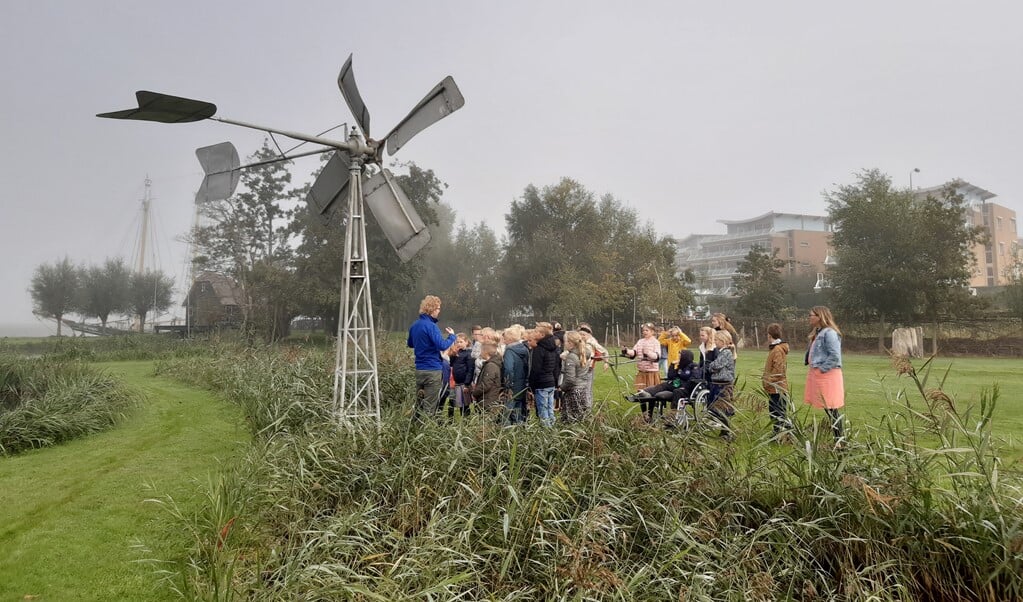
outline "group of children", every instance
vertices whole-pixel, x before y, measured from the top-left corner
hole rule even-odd
[[[519,424],[528,420],[529,406],[533,405],[538,421],[548,426],[554,423],[556,405],[560,402],[562,421],[573,422],[583,419],[592,409],[593,366],[608,353],[595,339],[588,324],[581,323],[575,331],[565,331],[559,323],[538,322],[532,330],[515,323],[499,332],[491,327],[472,326],[472,340],[464,333],[458,333],[453,344],[443,352],[441,407],[447,406],[448,418],[453,418],[456,411],[467,416],[474,405],[481,411],[495,416],[498,421],[507,424]]]
[[[657,411],[663,414],[664,407],[669,401],[661,393],[671,391],[670,403],[673,408],[690,397],[698,383],[705,382],[708,388],[707,409],[721,426],[721,437],[730,440],[734,438],[729,419],[734,414],[733,397],[736,380],[736,361],[738,356],[735,344],[738,335],[726,316],[719,313],[711,316],[711,325],[702,327],[699,332],[699,360],[688,348],[692,340],[675,325],[657,336],[654,324],[644,324],[641,329],[642,337],[631,349],[623,347],[622,355],[639,360],[635,385],[638,392],[627,399],[641,403],[641,410],[646,422],[653,422]],[[770,411],[777,433],[785,429],[785,404],[782,396],[787,390],[785,363],[788,346],[782,339],[780,324],[771,324],[768,329],[770,349],[763,379],[765,390],[771,398]],[[664,380],[656,362],[665,359]]]
[[[506,425],[527,422],[531,402],[540,424],[553,425],[558,401],[563,422],[581,421],[592,409],[594,366],[608,354],[594,337],[588,324],[582,323],[574,331],[565,331],[558,323],[538,322],[532,330],[515,323],[501,331],[474,325],[471,339],[463,333],[456,334],[454,343],[442,353],[442,389],[439,407],[448,406],[449,418],[457,411],[467,416],[473,404]],[[652,323],[642,325],[642,337],[630,348],[622,347],[621,355],[637,360],[636,394],[627,397],[642,404],[643,417],[650,423],[668,402],[657,395],[670,390],[672,405],[689,398],[698,382],[708,386],[707,409],[721,426],[721,438],[734,440],[729,418],[734,414],[733,398],[736,381],[737,334],[726,315],[713,314],[710,325],[699,329],[699,359],[689,348],[692,340],[676,326],[659,333]],[[805,361],[809,369],[804,400],[813,406],[824,408],[832,424],[837,446],[844,445],[843,420],[839,410],[844,404],[844,386],[841,369],[841,334],[828,308],[820,306],[812,308],[809,319],[812,329]],[[790,391],[786,369],[789,344],[784,341],[781,325],[773,322],[767,329],[769,350],[762,377],[763,388],[769,399],[769,410],[775,436],[783,436],[791,429],[786,413]]]
[[[637,359],[636,393],[626,398],[639,402],[646,421],[653,422],[655,409],[662,411],[667,401],[657,394],[672,391],[670,401],[675,408],[680,401],[689,399],[697,383],[705,382],[708,388],[707,409],[721,426],[720,437],[729,440],[734,439],[729,418],[734,414],[733,398],[736,381],[737,333],[726,316],[719,313],[712,316],[710,326],[700,328],[699,361],[687,347],[691,341],[679,328],[673,327],[656,337],[654,324],[643,324],[642,337],[632,348],[622,348],[623,356]],[[841,334],[829,309],[823,306],[811,308],[809,319],[811,327],[805,360],[808,370],[804,400],[812,406],[824,409],[831,424],[837,448],[844,447],[844,420],[839,410],[844,406],[844,382],[841,367]],[[790,345],[784,340],[781,324],[773,323],[767,327],[768,351],[762,376],[763,389],[769,399],[769,413],[776,439],[783,442],[792,428],[786,413],[790,390],[787,374],[787,358]],[[667,361],[663,382],[657,362],[666,356]]]

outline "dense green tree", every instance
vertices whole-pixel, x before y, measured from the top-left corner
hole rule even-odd
[[[338,209],[328,224],[308,216],[305,206],[299,206],[291,231],[298,236],[294,262],[300,313],[322,317],[329,332],[336,332],[343,277],[344,243],[347,206]],[[389,243],[371,212],[367,211],[366,228],[368,260],[375,322],[380,326],[395,328],[417,308],[419,300],[415,298],[422,287],[426,250],[403,264]],[[432,245],[437,244],[438,208],[445,185],[432,171],[409,162],[406,174],[397,174],[396,179],[423,220],[431,229]]]
[[[409,293],[419,290],[424,271],[425,253],[421,252],[407,262],[402,262],[380,228],[374,216],[370,214],[367,218],[367,240],[370,268],[373,279],[373,296],[375,316],[379,325],[398,330],[415,316],[421,299]],[[447,185],[437,177],[433,170],[421,168],[413,163],[405,163],[400,166],[408,172],[396,174],[396,180],[427,227],[431,229],[431,239],[437,234],[438,216],[437,205],[441,200]]]
[[[624,310],[634,310],[638,319],[666,313],[680,313],[689,292],[674,274],[674,243],[669,237],[658,237],[650,225],[640,225],[636,212],[608,195],[595,202],[594,195],[575,180],[564,178],[558,184],[541,189],[528,185],[521,198],[513,201],[506,216],[507,234],[501,268],[508,305],[530,310],[538,317],[556,315],[567,321],[604,318]],[[663,292],[673,293],[678,303],[668,302],[672,297]]]
[[[911,193],[893,188],[889,177],[876,170],[860,172],[854,184],[839,186],[836,190],[825,193],[830,219],[834,229],[832,241],[837,264],[827,271],[832,284],[831,292],[837,312],[863,319],[876,319],[879,323],[879,346],[883,346],[887,320],[911,320],[919,304],[912,286],[916,279],[910,259],[912,252],[911,237],[907,235],[911,222]]]
[[[446,319],[457,322],[480,322],[488,324],[495,324],[504,318],[506,308],[503,302],[504,288],[499,271],[502,249],[495,233],[483,221],[471,228],[462,223],[456,231],[444,271],[450,274],[450,283],[448,287],[435,289],[444,301]]]
[[[785,303],[784,284],[780,270],[787,264],[777,257],[777,248],[770,253],[760,246],[754,245],[737,267],[737,274],[732,278],[738,293],[736,309],[742,316],[761,319],[780,319]]]
[[[1002,293],[1003,299],[1012,316],[1023,321],[1023,279],[1018,275],[1013,275],[1011,281],[1005,287]]]
[[[966,207],[961,196],[955,193],[954,183],[945,189],[940,198],[929,197],[922,199],[909,190],[894,188],[889,177],[877,170],[868,170],[857,174],[857,181],[824,194],[834,229],[833,242],[837,264],[829,270],[835,304],[840,311],[863,319],[876,319],[879,324],[879,347],[883,347],[888,321],[908,323],[927,317],[936,321],[941,313],[967,308],[964,301],[972,263],[972,245],[982,239],[982,231],[967,224],[964,213]]]
[[[42,264],[37,267],[31,280],[29,289],[33,302],[33,312],[38,315],[56,320],[58,337],[62,334],[62,320],[64,315],[73,311],[79,282],[78,271],[68,257],[51,264]]]
[[[151,312],[157,313],[165,310],[172,305],[173,279],[159,271],[148,271],[144,273],[132,273],[129,282],[127,309],[137,318],[139,333],[144,331],[147,315]]]
[[[121,258],[106,259],[102,266],[83,267],[78,274],[80,284],[75,303],[76,312],[87,317],[97,317],[101,322],[102,326],[106,327],[109,315],[123,313],[128,310],[129,290],[131,272]]]
[[[475,313],[469,314],[460,313],[453,291],[457,290],[459,276],[461,271],[460,260],[456,251],[456,227],[458,220],[454,209],[442,200],[436,204],[437,223],[431,226],[431,241],[423,253],[423,269],[416,293],[411,295],[418,303],[427,293],[440,296],[444,304],[445,321],[456,322],[464,322],[477,319]]]
[[[974,310],[976,301],[969,293],[969,283],[976,263],[973,247],[988,241],[984,227],[968,225],[966,218],[969,207],[963,196],[957,192],[958,182],[953,181],[943,187],[938,196],[929,195],[922,199],[914,197],[913,209],[916,250],[914,255],[921,294],[920,315],[933,323],[932,352],[937,354],[941,317],[964,315]]]
[[[231,276],[237,281],[245,299],[241,306],[244,328],[271,340],[283,335],[280,324],[289,321],[295,310],[292,295],[285,295],[278,288],[282,282],[282,270],[290,269],[293,229],[289,228],[291,208],[296,198],[296,191],[290,188],[291,175],[287,167],[290,162],[281,161],[262,165],[241,171],[241,191],[226,200],[207,203],[199,208],[211,223],[193,232],[193,240],[200,253],[195,263],[198,269],[217,271]],[[265,140],[263,147],[250,157],[250,162],[268,161],[279,156]]]

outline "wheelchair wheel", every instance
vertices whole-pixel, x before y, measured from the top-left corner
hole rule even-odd
[[[694,417],[698,417],[706,411],[710,390],[704,386],[699,386],[691,398],[691,403],[694,409]]]
[[[679,400],[676,404],[674,415],[674,425],[680,428],[687,429],[691,427],[700,425],[706,421],[707,402],[710,392],[707,386],[701,383],[696,386],[689,397]]]

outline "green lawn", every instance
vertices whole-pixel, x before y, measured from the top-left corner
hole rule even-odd
[[[936,387],[951,365],[944,389],[954,399],[957,409],[962,410],[978,403],[982,389],[992,390],[996,384],[999,389],[999,397],[994,416],[993,433],[1003,441],[1002,456],[1007,464],[1018,464],[1023,457],[1023,360],[987,358],[939,358],[934,360],[928,387]],[[897,376],[887,356],[844,354],[843,368],[846,390],[846,414],[854,431],[858,425],[877,424],[880,417],[892,409],[888,400],[904,389],[914,407],[924,407],[913,382],[906,376]],[[621,400],[619,391],[630,392],[636,364],[619,365],[618,372],[625,382],[617,386],[610,370],[599,369],[594,396],[598,402],[603,399],[624,411],[638,412],[638,405]],[[767,351],[740,350],[737,366],[740,389],[757,390]],[[788,355],[788,374],[797,408],[801,413],[811,410],[801,400],[807,371],[803,363],[803,351],[797,348]],[[769,430],[766,409],[752,416],[740,414],[735,426],[749,437]],[[914,360],[914,366],[920,367],[924,360]]]
[[[186,532],[170,532],[162,506],[144,500],[172,496],[186,514],[198,506],[206,475],[219,469],[219,461],[243,452],[249,437],[238,407],[174,381],[151,376],[152,362],[115,362],[103,366],[147,395],[138,412],[112,431],[52,448],[0,459],[0,545],[5,552],[0,567],[0,600],[173,600],[172,592],[158,585],[153,566],[144,559],[181,557],[191,543]],[[1023,452],[1023,415],[1019,402],[1023,389],[1023,363],[1014,359],[959,358],[935,360],[932,378],[935,386],[950,364],[951,370],[945,388],[961,410],[977,402],[982,389],[1001,388],[993,432],[1005,442],[1001,457],[1018,468]],[[877,423],[884,414],[894,411],[887,400],[905,388],[912,403],[923,406],[911,380],[896,376],[887,357],[846,354],[844,367],[851,432]],[[624,382],[616,385],[611,371],[599,370],[595,395],[599,406],[637,413],[637,405],[621,400],[621,393],[630,391],[635,364],[626,364],[618,368]],[[766,411],[742,407],[734,422],[742,445],[768,434]],[[756,390],[766,351],[741,350],[738,365],[741,387]],[[800,400],[806,372],[800,350],[789,356],[789,373],[795,399]],[[810,411],[798,400],[797,410],[805,415]]]
[[[218,462],[242,451],[249,437],[238,408],[205,393],[164,378],[152,377],[152,362],[105,363],[104,367],[145,393],[146,400],[137,412],[114,430],[56,447],[0,459],[0,548],[5,552],[0,567],[0,601],[29,599],[50,600],[148,600],[175,599],[167,588],[158,588],[153,566],[140,560],[181,556],[189,543],[184,533],[168,533],[163,507],[144,500],[171,495],[186,509],[197,502],[201,483],[208,473],[218,471]]]

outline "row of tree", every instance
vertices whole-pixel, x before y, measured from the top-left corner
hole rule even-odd
[[[62,334],[62,322],[66,315],[76,314],[84,318],[98,318],[105,329],[110,315],[123,315],[135,318],[140,332],[144,327],[149,312],[158,312],[169,308],[172,302],[173,280],[158,270],[141,273],[130,272],[122,259],[107,259],[102,265],[78,266],[66,257],[51,264],[45,263],[37,266],[30,283],[29,291],[34,303],[34,314],[57,320],[58,335]]]
[[[441,200],[446,185],[431,171],[406,163],[397,179],[433,234],[428,249],[407,263],[400,262],[370,213],[366,218],[374,312],[378,325],[400,329],[412,318],[423,294],[437,294],[443,298],[445,318],[453,322],[498,324],[534,316],[556,316],[562,320],[601,320],[632,311],[637,316],[677,316],[692,302],[688,287],[676,276],[673,239],[658,236],[651,225],[641,223],[636,212],[610,196],[598,197],[570,178],[542,189],[529,184],[505,216],[507,235],[500,237],[483,222],[472,226],[459,222],[453,209]],[[199,253],[196,268],[226,273],[236,280],[246,300],[242,315],[246,328],[271,340],[286,333],[289,320],[298,315],[321,317],[328,332],[336,331],[342,272],[345,210],[339,211],[329,224],[309,215],[303,202],[308,187],[293,187],[287,162],[266,164],[242,173],[241,192],[230,199],[201,207],[207,223],[192,234]],[[276,154],[266,145],[252,157],[253,163],[271,159]]]
[[[467,226],[442,199],[446,186],[433,172],[408,163],[397,179],[434,235],[429,247],[410,261],[401,263],[371,215],[366,216],[374,311],[379,326],[402,329],[425,293],[442,296],[446,321],[500,324],[543,317],[569,322],[588,320],[597,323],[676,320],[693,304],[692,274],[677,275],[674,239],[659,235],[632,210],[610,194],[599,198],[580,183],[567,178],[547,187],[527,186],[505,215],[506,234],[499,236],[483,222]],[[832,253],[838,264],[827,268],[831,287],[817,301],[833,305],[847,319],[878,321],[882,334],[890,322],[915,323],[970,311],[973,306],[967,287],[973,266],[973,246],[984,242],[983,230],[966,222],[966,201],[950,185],[936,198],[893,187],[890,178],[875,169],[858,173],[856,182],[825,193],[833,228]],[[241,191],[230,199],[201,206],[206,222],[190,235],[198,251],[195,268],[220,272],[236,279],[243,296],[241,312],[245,330],[271,340],[287,334],[290,321],[298,315],[321,317],[328,333],[336,331],[342,274],[345,210],[338,211],[328,224],[309,214],[303,201],[309,186],[293,187],[289,162],[267,162],[277,154],[266,144],[250,159],[261,166],[243,172]],[[76,268],[67,261],[39,267],[31,289],[38,313],[57,317],[69,311],[99,318],[104,324],[109,314],[131,312],[143,322],[148,311],[169,306],[169,280],[158,274],[129,276],[123,264],[113,259],[101,267]],[[726,301],[732,311],[748,318],[773,319],[790,313],[795,302],[793,278],[781,275],[786,263],[774,252],[754,247],[737,268],[737,297]],[[63,291],[64,272],[74,272],[72,291]],[[796,285],[809,289],[804,276]]]

